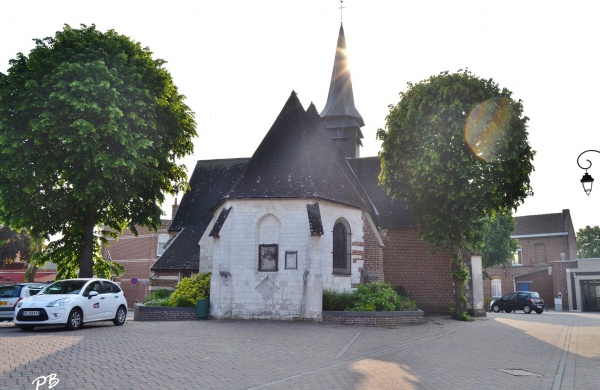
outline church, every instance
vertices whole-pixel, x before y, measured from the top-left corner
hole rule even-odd
[[[364,120],[355,106],[351,79],[347,66],[345,33],[341,24],[326,106],[320,111],[312,104],[305,110],[293,90],[272,126],[252,156],[247,158],[198,161],[190,179],[190,190],[184,194],[169,229],[170,238],[165,251],[151,266],[150,289],[173,288],[181,278],[200,272],[211,272],[210,317],[216,318],[304,319],[321,320],[323,290],[349,291],[361,283],[383,281],[404,289],[425,312],[447,312],[453,304],[453,286],[449,268],[450,252],[433,253],[425,249],[409,210],[402,202],[392,201],[378,182],[380,166],[378,157],[360,157]]]

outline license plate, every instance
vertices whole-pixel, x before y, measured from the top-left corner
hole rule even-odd
[[[0,301],[0,306],[8,306],[8,302],[6,301]]]
[[[40,312],[38,311],[24,311],[23,314],[23,316],[39,316]]]

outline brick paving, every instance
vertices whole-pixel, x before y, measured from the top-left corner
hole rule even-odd
[[[549,311],[542,314],[491,313],[470,323],[454,321],[444,317],[427,317],[425,324],[385,328],[292,322],[234,320],[230,321],[129,322],[118,328],[108,322],[87,325],[79,331],[71,332],[56,328],[41,328],[25,333],[10,323],[0,323],[0,390],[35,389],[34,379],[46,376],[47,382],[36,389],[391,389],[597,389],[600,385],[600,313],[561,313]],[[50,387],[52,377],[59,381]]]

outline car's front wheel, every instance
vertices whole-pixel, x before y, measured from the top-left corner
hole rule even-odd
[[[66,325],[66,329],[71,330],[75,330],[79,329],[82,325],[82,320],[83,316],[81,311],[78,309],[74,309],[70,312]]]
[[[494,304],[492,307],[492,311],[496,313],[499,313],[501,310],[498,304]]]
[[[113,318],[113,323],[118,326],[122,325],[124,324],[126,320],[127,312],[124,306],[119,306],[116,313],[114,320]]]
[[[530,314],[532,311],[531,307],[529,305],[525,305],[523,308],[523,312],[526,314]]]

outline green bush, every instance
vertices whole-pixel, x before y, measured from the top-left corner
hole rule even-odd
[[[169,299],[172,291],[164,289],[160,289],[154,291],[145,298],[144,303],[147,306],[170,306]]]
[[[334,290],[328,289],[323,289],[323,310],[328,311],[342,311],[346,310],[350,307],[354,306],[354,298],[353,293],[348,291],[340,292]]]
[[[360,284],[354,294],[356,301],[355,305],[349,310],[356,311],[407,311],[416,309],[416,302],[408,297],[403,297],[393,290],[388,283],[375,282],[368,284]]]
[[[328,289],[324,289],[323,294],[323,310],[328,311],[409,311],[417,309],[416,301],[407,296],[403,296],[394,291],[389,284],[376,282],[368,284],[360,284],[355,292],[339,292]]]
[[[196,307],[196,299],[210,299],[210,281],[211,273],[205,273],[203,274],[197,274],[191,277],[182,279],[178,284],[175,290],[171,295],[169,300],[170,306],[179,307]]]

